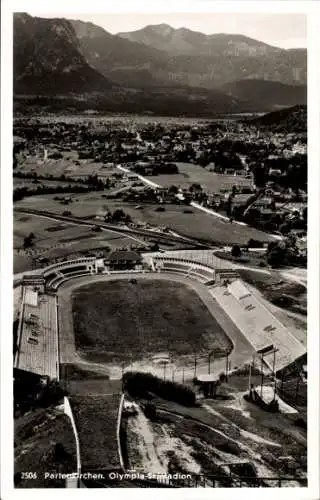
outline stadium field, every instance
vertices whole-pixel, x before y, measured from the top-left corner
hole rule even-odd
[[[195,291],[181,283],[166,280],[138,279],[135,283],[123,279],[93,283],[88,286],[83,286],[73,291],[72,302],[73,325],[76,349],[80,355],[93,362],[131,362],[157,354],[164,353],[172,358],[194,354],[207,354],[212,350],[232,351],[232,343]]]

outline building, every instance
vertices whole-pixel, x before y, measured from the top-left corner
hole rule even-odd
[[[199,375],[197,378],[197,383],[200,387],[200,391],[203,392],[203,393],[206,398],[215,397],[217,390],[218,387],[221,383],[219,376],[217,376],[213,374],[211,374],[206,375]]]
[[[111,270],[116,270],[133,269],[137,270],[142,269],[142,257],[136,252],[129,250],[114,250],[116,251],[111,251],[109,255],[105,258],[105,263],[109,268]]]

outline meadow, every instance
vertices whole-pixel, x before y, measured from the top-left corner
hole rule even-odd
[[[158,205],[152,204],[142,204],[138,209],[136,203],[128,203],[114,199],[107,199],[105,192],[96,192],[92,193],[71,195],[73,201],[66,206],[54,199],[56,195],[35,196],[26,198],[16,203],[16,207],[50,211],[61,215],[66,211],[70,211],[73,216],[84,218],[93,218],[102,211],[121,209],[125,211],[135,222],[168,228],[185,236],[202,240],[214,244],[233,244],[246,245],[251,238],[265,242],[273,240],[272,236],[251,227],[240,225],[235,222],[231,225],[228,221],[205,213],[195,208],[177,204]],[[157,211],[161,205],[161,211]]]
[[[101,162],[95,162],[94,159],[79,159],[77,151],[62,151],[63,158],[59,159],[53,159],[49,158],[45,160],[44,159],[43,147],[41,150],[34,152],[22,157],[20,156],[18,170],[26,174],[35,173],[40,176],[49,176],[58,177],[64,174],[68,179],[72,179],[86,177],[90,175],[99,175],[99,177],[112,177],[113,173],[117,172],[116,168],[110,167]],[[54,148],[48,148],[49,153]]]
[[[84,253],[95,251],[107,252],[113,249],[126,248],[139,243],[133,239],[110,231],[93,232],[89,226],[79,226],[25,214],[14,213],[13,236],[14,266],[14,273],[18,273],[32,269],[34,259],[39,258],[45,258],[51,261],[60,258],[75,258]],[[24,239],[31,233],[35,234],[32,247],[23,249]]]
[[[252,183],[250,179],[240,176],[220,174],[210,171],[209,168],[204,168],[198,165],[187,163],[175,162],[180,174],[152,176],[146,178],[160,185],[165,186],[177,185],[183,188],[187,188],[194,183],[201,185],[204,191],[218,193],[225,188],[231,191],[233,185],[238,186],[250,186]]]

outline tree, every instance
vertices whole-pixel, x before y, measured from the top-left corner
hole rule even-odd
[[[125,213],[122,209],[119,209],[115,210],[112,216],[113,221],[117,221],[116,222],[123,220],[125,217]]]
[[[267,179],[267,172],[263,165],[258,166],[258,165],[253,168],[253,173],[255,185],[258,187],[264,187],[266,183]]]
[[[35,239],[34,233],[31,232],[31,233],[24,238],[23,247],[25,249],[32,247],[34,244],[34,237]]]
[[[272,242],[269,245],[267,252],[267,263],[273,267],[280,267],[286,264],[288,255],[287,252],[286,245],[280,244],[283,242],[277,243],[279,242]]]
[[[171,185],[168,190],[170,193],[177,194],[178,192],[178,187],[174,185]]]
[[[153,421],[156,419],[157,415],[156,410],[156,406],[152,403],[146,403],[144,407],[144,413],[147,418]]]
[[[232,198],[233,197],[229,196],[227,201],[226,204],[226,213],[228,217],[232,214]]]
[[[194,183],[189,187],[189,191],[192,192],[202,192],[202,188],[200,184],[198,183]]]
[[[203,167],[205,167],[210,163],[209,161],[207,152],[202,152],[198,160],[199,165]]]
[[[284,235],[288,234],[292,227],[292,225],[290,221],[287,221],[285,222],[279,226],[279,231]]]
[[[241,251],[240,246],[236,245],[235,244],[232,248],[231,253],[232,257],[236,258],[240,258],[241,256]]]
[[[303,215],[302,213],[303,220],[306,224],[307,222],[308,213],[308,209],[306,206],[303,210]]]

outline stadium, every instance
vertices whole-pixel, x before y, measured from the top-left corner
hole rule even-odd
[[[151,374],[164,380],[171,380],[182,384],[195,378],[218,377],[222,371],[227,375],[255,359],[264,374],[279,378],[306,364],[306,349],[246,285],[241,279],[236,269],[219,267],[211,251],[183,251],[157,252],[140,255],[131,251],[115,251],[107,259],[83,258],[61,262],[19,277],[14,283],[15,306],[18,311],[18,324],[14,362],[15,375],[30,373],[49,380],[57,380],[65,390],[64,411],[71,421],[76,443],[77,467],[77,479],[67,479],[67,486],[84,487],[79,478],[83,471],[126,471],[121,444],[121,422],[126,403],[121,381],[126,372],[138,372]],[[69,377],[75,364],[85,370],[96,370],[106,382]],[[93,420],[95,424],[94,432],[87,432]],[[97,434],[106,436],[98,442]]]

